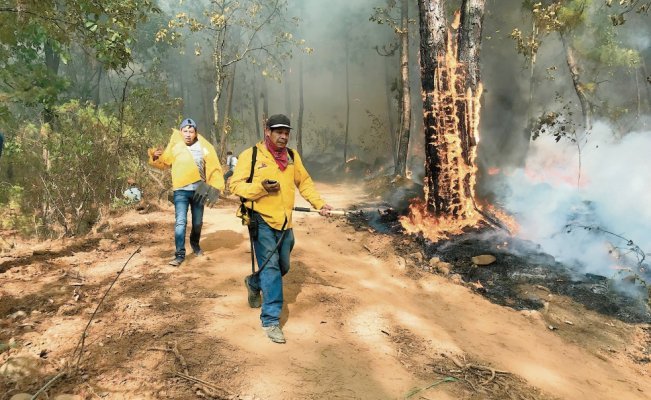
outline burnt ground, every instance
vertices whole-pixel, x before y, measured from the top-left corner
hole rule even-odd
[[[577,267],[557,262],[552,256],[540,251],[536,244],[505,235],[488,227],[482,227],[437,243],[432,242],[419,236],[415,241],[403,241],[404,234],[398,220],[400,213],[390,208],[378,208],[372,211],[359,211],[349,214],[349,222],[360,229],[372,229],[393,235],[399,249],[406,258],[418,251],[425,256],[420,260],[414,260],[424,270],[437,272],[429,261],[433,256],[450,266],[449,274],[455,274],[492,302],[518,310],[539,310],[545,307],[547,293],[567,296],[588,309],[630,323],[651,323],[651,308],[649,304],[649,286],[644,282],[651,282],[648,266],[644,265],[635,277],[615,272],[609,277],[583,273]],[[472,257],[484,254],[494,255],[496,261],[486,266],[477,266],[471,261]],[[527,290],[532,287],[538,290]]]

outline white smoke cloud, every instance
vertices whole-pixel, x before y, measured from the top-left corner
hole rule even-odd
[[[579,158],[576,144],[561,141],[557,144],[551,136],[544,136],[533,142],[526,168],[513,171],[506,179],[507,196],[502,200],[507,210],[514,214],[521,228],[519,235],[523,238],[540,244],[544,251],[554,256],[558,261],[583,266],[585,271],[610,277],[616,272],[612,267],[626,265],[624,259],[616,260],[613,256],[619,254],[626,255],[630,247],[625,240],[617,238],[615,234],[631,240],[647,253],[651,252],[651,189],[648,184],[651,171],[651,132],[632,132],[619,139],[615,136],[611,127],[603,123],[596,123],[581,153],[581,186],[577,189],[577,179]],[[634,254],[628,254],[628,265],[637,263]],[[613,234],[606,234],[603,229]]]

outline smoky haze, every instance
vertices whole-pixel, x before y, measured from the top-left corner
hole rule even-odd
[[[533,102],[529,114],[530,78],[529,64],[516,51],[510,32],[516,26],[527,34],[531,25],[523,15],[521,3],[487,0],[481,54],[483,91],[479,149],[479,196],[499,203],[515,214],[521,226],[521,236],[541,244],[546,251],[560,259],[584,265],[587,270],[611,276],[615,262],[608,254],[610,246],[626,248],[613,237],[578,228],[567,234],[566,224],[599,227],[630,239],[646,251],[651,252],[651,240],[644,228],[650,225],[649,210],[644,208],[650,199],[642,182],[651,169],[643,154],[649,149],[649,130],[644,116],[649,114],[649,85],[635,84],[651,74],[642,70],[649,61],[649,25],[631,20],[617,31],[622,44],[638,49],[643,63],[637,68],[621,69],[610,75],[605,74],[598,88],[599,100],[622,106],[621,116],[614,122],[597,122],[582,151],[581,187],[577,189],[578,158],[576,146],[564,139],[557,143],[547,134],[531,143],[528,123],[545,112],[560,112],[566,106],[580,122],[580,110],[567,69],[564,51],[557,33],[544,37],[535,65]],[[350,108],[348,158],[356,157],[375,172],[392,165],[391,128],[397,131],[399,120],[396,83],[399,75],[398,55],[382,56],[374,49],[395,41],[395,35],[389,27],[369,21],[375,7],[383,7],[387,2],[379,0],[344,1],[291,0],[285,13],[285,18],[297,17],[301,22],[286,28],[297,38],[305,39],[305,46],[314,50],[310,55],[294,48],[291,59],[284,60],[282,73],[273,78],[247,63],[238,63],[232,106],[232,127],[227,146],[237,154],[260,139],[255,126],[262,122],[265,99],[269,114],[284,113],[297,125],[299,109],[299,72],[302,61],[304,81],[304,155],[307,160],[317,160],[327,165],[342,164],[347,104]],[[199,57],[192,54],[198,43],[206,44],[207,37],[187,36],[183,54],[173,54],[164,61],[169,68],[171,92],[184,100],[183,113],[198,120],[202,131],[207,132],[212,124],[213,72],[208,46]],[[416,3],[411,1],[410,15],[412,19],[410,40],[411,82],[413,111],[409,163],[416,181],[422,182],[423,156],[422,108],[420,98],[418,54],[418,17]],[[200,14],[208,3],[168,1],[164,8],[170,16],[182,11]],[[225,91],[221,98],[220,115],[224,115],[227,96]],[[638,94],[642,99],[635,108],[631,102]],[[489,175],[488,170],[499,170],[498,175]],[[346,83],[346,65],[348,69],[348,97]],[[254,102],[258,103],[258,113],[254,113]],[[290,144],[296,147],[295,136]]]

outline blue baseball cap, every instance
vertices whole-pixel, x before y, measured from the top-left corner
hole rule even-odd
[[[179,130],[180,129],[181,131],[184,127],[189,126],[195,128],[195,130],[197,129],[197,125],[194,120],[190,118],[186,118],[181,122]]]

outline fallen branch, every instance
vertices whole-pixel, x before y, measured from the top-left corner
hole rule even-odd
[[[189,375],[189,372],[186,360],[185,359],[179,352],[177,342],[168,342],[168,346],[170,346],[169,350],[174,353],[176,357],[179,361],[180,362],[182,367],[185,374]]]
[[[73,359],[78,352],[77,360],[74,369],[77,370],[82,357],[85,343],[86,334],[89,327],[93,319],[97,313],[104,300],[125,269],[130,260],[134,257],[133,256],[141,251],[141,246],[139,246],[131,255],[127,260],[123,266],[117,273],[115,278],[110,285],[100,300],[98,304],[92,314],[82,334],[79,342],[73,352]]]
[[[31,400],[35,400],[41,394],[46,390],[57,380],[62,377],[66,374],[66,371],[64,370],[51,379],[42,387],[31,397]]]
[[[405,397],[405,399],[409,399],[410,398],[416,394],[434,387],[446,382],[455,382],[459,379],[452,377],[447,377],[443,379],[442,379],[422,388],[416,388],[416,389],[409,392]]]
[[[184,372],[174,372],[174,375],[180,377],[196,384],[202,385],[201,389],[207,392],[211,396],[215,397],[213,392],[218,392],[225,393],[230,396],[234,396],[232,392],[213,383],[191,376],[189,373],[187,362],[178,349],[177,342],[167,342],[168,348],[159,348],[155,347],[149,348],[146,350],[155,351],[161,351],[173,353],[181,365]]]
[[[81,338],[72,354],[72,358],[74,358],[78,351],[77,361],[74,368],[77,371],[83,353],[86,335],[89,327],[99,308],[111,289],[125,269],[127,265],[134,255],[141,251],[141,247],[138,247],[127,260],[117,275],[100,300],[81,335]],[[54,382],[68,373],[69,365],[67,365],[66,368],[50,380],[31,397],[31,400],[35,400],[38,396],[46,391]]]
[[[302,284],[307,284],[318,285],[328,287],[337,288],[335,289],[346,290],[344,289],[346,288],[337,286],[324,283],[315,282],[311,281],[304,281],[306,282],[302,282]]]
[[[187,374],[184,374],[179,372],[175,372],[175,375],[182,378],[195,383],[202,385],[207,388],[213,391],[225,393],[230,396],[233,396],[233,393],[213,383],[205,381]]]

